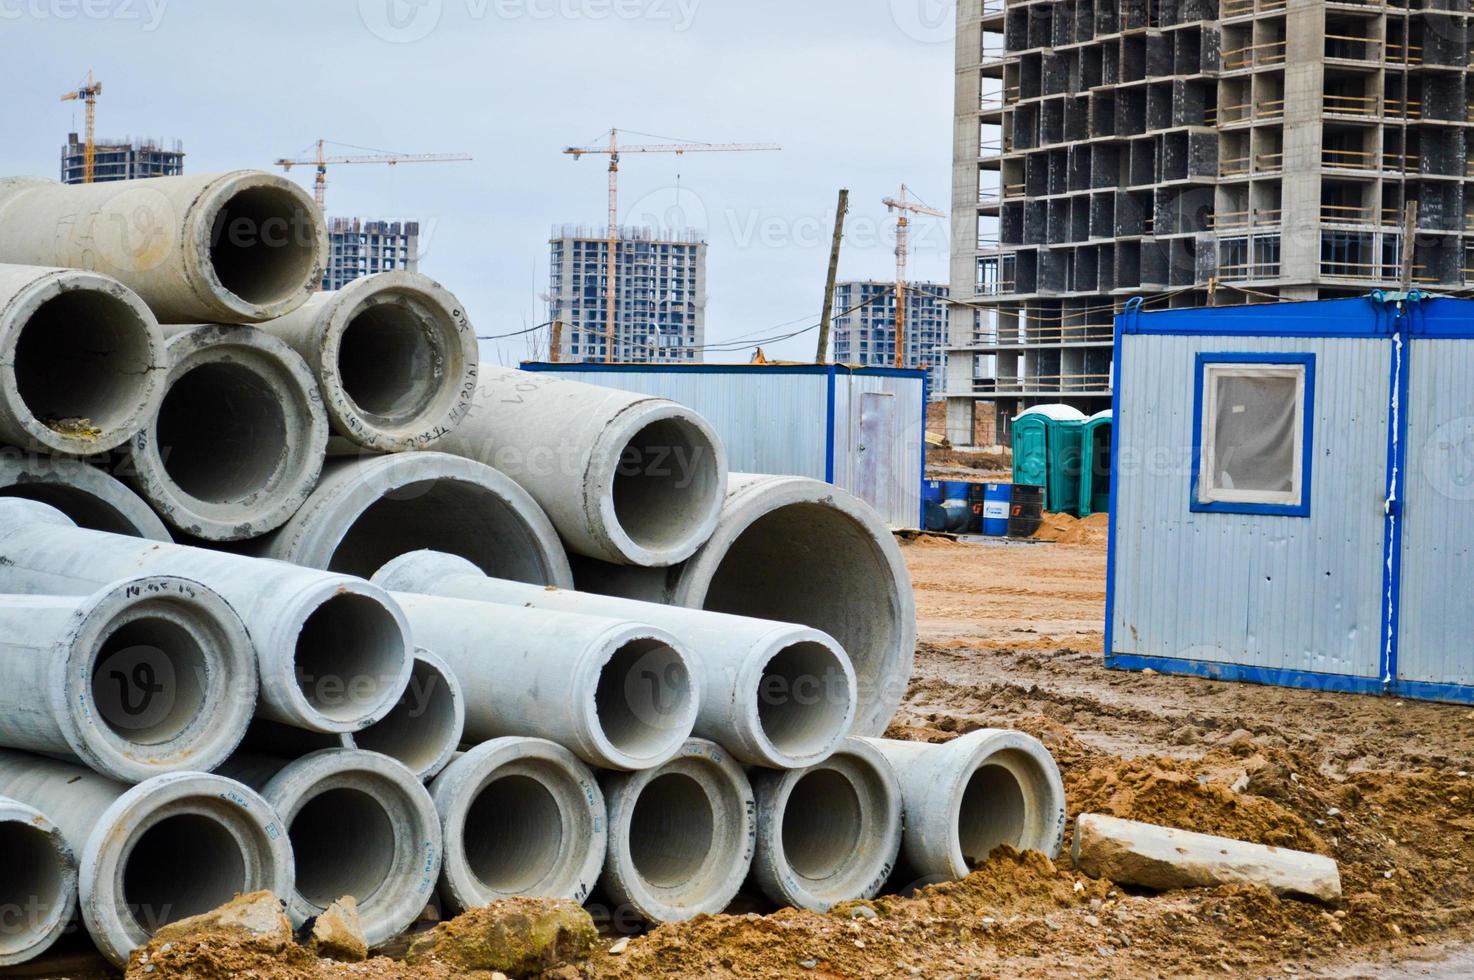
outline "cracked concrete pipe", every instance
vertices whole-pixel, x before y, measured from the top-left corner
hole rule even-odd
[[[242,556],[79,529],[54,508],[29,500],[0,498],[0,591],[36,595],[87,595],[115,580],[137,574],[176,575],[198,581],[220,593],[246,624],[258,660],[261,702],[257,710],[265,717],[314,731],[331,732],[356,731],[382,718],[393,708],[409,679],[414,649],[403,614],[384,590],[359,579]]]
[[[320,385],[334,432],[365,448],[383,452],[399,452],[427,448],[455,428],[470,408],[479,366],[479,346],[465,310],[456,297],[431,278],[415,272],[393,271],[360,278],[337,291],[317,293],[299,310],[261,326],[293,347],[308,362]]]
[[[892,767],[878,750],[861,738],[850,738],[825,762],[806,769],[783,772],[757,770],[751,774],[757,805],[757,833],[753,877],[765,895],[779,905],[826,912],[838,902],[875,897],[890,877],[903,839],[902,791]]]
[[[755,804],[751,786],[741,767],[718,744],[694,738],[683,745],[679,754],[661,767],[632,774],[606,774],[601,778],[608,808],[609,844],[601,884],[614,902],[629,906],[650,923],[673,922],[723,911],[737,894],[751,868],[755,841]]]
[[[0,262],[92,270],[118,280],[141,297],[161,323],[252,323],[283,316],[303,305],[322,285],[329,238],[322,214],[306,191],[289,179],[257,170],[163,178],[69,186],[38,178],[0,179]]]
[[[257,552],[267,557],[368,578],[389,561],[403,553],[429,548],[458,555],[471,561],[488,574],[539,585],[572,586],[572,574],[558,534],[534,500],[507,476],[481,463],[442,453],[416,452],[328,462],[316,490],[286,525],[256,545]]]
[[[147,575],[122,579],[89,596],[0,595],[0,678],[0,746],[72,758],[119,782],[135,783],[170,771],[211,771],[234,751],[245,735],[257,702],[257,667],[245,625],[221,596],[198,582],[173,576]]]
[[[0,878],[0,907],[6,914],[0,925],[0,967],[15,966],[29,961],[45,953],[61,936],[75,913],[78,878],[76,856],[57,826],[37,809],[0,795],[0,866],[6,870]]]
[[[842,489],[803,477],[732,474],[717,527],[708,543],[680,567],[664,573],[585,561],[574,563],[577,587],[586,591],[809,626],[835,638],[849,656],[858,682],[858,704],[853,734],[879,736],[888,727],[909,684],[916,640],[916,611],[909,573],[891,532],[870,506]]]
[[[607,839],[605,801],[594,774],[567,749],[541,738],[503,738],[487,741],[459,756],[431,783],[430,790],[439,814],[446,852],[439,894],[458,913],[516,896],[559,898],[583,903],[597,880],[605,858]]]
[[[659,766],[678,752],[692,730],[700,697],[700,683],[684,644],[665,631],[641,622],[519,608],[483,602],[405,593],[391,593],[406,615],[417,641],[443,658],[460,680],[466,699],[465,739],[473,743],[509,736],[539,737],[567,747],[590,766],[617,770],[637,770]]]
[[[200,325],[166,329],[169,364],[164,399],[154,419],[128,443],[130,481],[172,527],[188,536],[209,541],[236,541],[260,536],[284,524],[306,500],[320,476],[327,449],[328,423],[316,382],[301,357],[281,340],[249,326]]]
[[[712,534],[727,476],[726,452],[714,429],[698,413],[668,400],[482,364],[475,402],[463,422],[436,446],[441,450],[485,462],[513,478],[539,502],[572,552],[620,564],[659,567],[674,565],[690,556]]]
[[[1053,859],[1059,852],[1065,828],[1066,806],[1064,787],[1054,758],[1038,739],[1018,731],[983,729],[939,745],[876,739],[867,740],[891,763],[902,788],[907,823],[902,851],[905,873],[937,881],[964,878],[998,846],[1006,844],[1020,850],[1038,850]]]
[[[0,450],[0,497],[16,497],[37,501],[54,507],[83,528],[168,542],[172,540],[167,528],[145,501],[122,482],[96,466],[74,459],[33,456],[7,457],[6,450]]]
[[[0,264],[0,440],[29,449],[80,456],[104,452],[120,445],[141,429],[159,408],[167,359],[158,321],[139,297],[119,283],[93,272]],[[0,256],[10,239],[11,229],[0,219]]]
[[[559,612],[615,618],[654,625],[681,639],[701,669],[701,701],[693,734],[722,744],[743,764],[777,768],[800,768],[823,761],[845,737],[854,721],[856,680],[846,655],[830,637],[811,628],[592,594],[529,585],[486,577],[472,564],[454,556],[418,551],[391,561],[372,580],[392,592],[421,593]]]
[[[425,786],[403,765],[378,753],[327,748],[291,762],[243,753],[226,763],[220,771],[258,790],[278,814],[289,838],[295,860],[295,885],[287,901],[287,913],[296,927],[322,912],[342,896],[354,896],[364,937],[371,948],[391,940],[409,928],[430,900],[441,869],[442,842],[439,818]]]
[[[283,825],[263,798],[245,785],[221,776],[190,772],[161,775],[129,788],[78,766],[24,753],[0,750],[0,792],[49,815],[78,857],[80,905],[83,921],[98,949],[116,966],[126,965],[130,952],[165,924],[216,909],[238,895],[264,889],[284,899],[293,889],[293,855]]]

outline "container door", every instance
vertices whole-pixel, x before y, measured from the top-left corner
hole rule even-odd
[[[884,392],[862,392],[860,402],[860,438],[858,466],[857,495],[870,504],[881,514],[887,515],[893,512],[891,497],[896,493],[893,454],[895,443],[895,395]]]
[[[1079,515],[1081,498],[1082,453],[1084,430],[1082,424],[1071,422],[1054,422],[1051,426],[1050,437],[1049,508],[1052,512]]]
[[[1017,421],[1013,427],[1014,471],[1014,483],[1031,486],[1045,486],[1047,481],[1048,461],[1045,424],[1038,416],[1029,416]]]

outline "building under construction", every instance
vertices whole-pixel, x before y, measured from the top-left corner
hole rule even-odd
[[[329,222],[330,251],[323,282],[323,290],[337,290],[358,278],[390,271],[418,271],[419,243],[419,224],[413,221],[396,222],[335,218]]]
[[[155,140],[130,138],[101,140],[96,143],[94,183],[179,175],[183,173],[185,154],[181,142],[176,140],[169,147]],[[70,133],[61,153],[61,182],[68,184],[80,184],[85,182],[86,143],[77,133]]]
[[[875,367],[896,367],[896,287],[894,282],[848,281],[836,284],[833,329],[834,359],[837,363]],[[906,289],[905,356],[903,367],[927,369],[929,394],[939,399],[944,391],[947,326],[949,318],[948,286],[914,281]]]
[[[1398,283],[1406,210],[1417,203],[1413,282],[1447,290],[1474,281],[1474,169],[1468,161],[1470,0],[1347,2],[1264,0],[963,0],[958,6],[952,293],[948,383],[949,437],[970,443],[976,402],[997,401],[1001,420],[1030,404],[1065,401],[1089,412],[1109,406],[1114,315],[1134,295],[1153,308],[1347,296]]]

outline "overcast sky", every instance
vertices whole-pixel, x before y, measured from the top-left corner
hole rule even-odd
[[[105,87],[97,108],[99,137],[145,136],[185,142],[187,173],[258,167],[304,152],[316,139],[397,152],[465,152],[475,162],[403,166],[342,166],[329,170],[328,214],[422,221],[423,269],[461,297],[481,335],[505,334],[545,320],[549,233],[554,224],[606,224],[605,158],[562,156],[562,147],[599,142],[610,127],[693,141],[781,143],[782,153],[626,157],[621,172],[622,223],[673,222],[704,230],[709,240],[707,342],[779,333],[818,322],[836,190],[851,188],[852,209],[841,278],[894,278],[894,225],[880,201],[905,182],[925,201],[946,211],[950,197],[953,5],[945,0],[0,0],[0,59],[10,94],[0,104],[0,174],[56,176],[65,135],[82,127],[82,108],[58,100],[93,68]],[[922,217],[914,226],[913,278],[946,281],[946,221]],[[778,357],[813,358],[814,333],[766,349]],[[511,364],[529,352],[520,340],[485,345],[485,355]],[[747,360],[747,349],[710,360]],[[292,174],[310,186],[308,167]]]

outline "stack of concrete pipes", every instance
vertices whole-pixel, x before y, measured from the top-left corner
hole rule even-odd
[[[243,172],[70,187],[30,178],[0,182],[0,442],[0,697],[0,966],[37,957],[77,918],[104,954],[119,964],[159,926],[261,888],[278,893],[299,925],[351,894],[371,946],[399,936],[433,904],[444,916],[516,894],[608,902],[652,923],[723,910],[746,883],[775,903],[821,910],[895,886],[960,877],[999,844],[1057,852],[1064,829],[1063,787],[1048,751],[1020,732],[980,731],[940,746],[881,740],[909,681],[916,629],[910,582],[891,534],[868,506],[840,489],[803,478],[728,474],[723,444],[701,416],[672,402],[480,365],[473,327],[454,296],[423,275],[393,270],[320,293],[327,236],[319,212],[297,185],[266,173]]]

